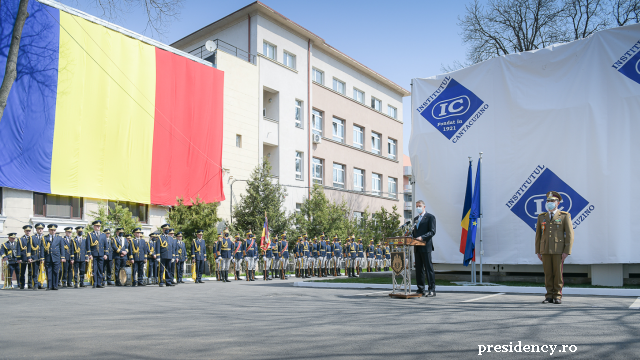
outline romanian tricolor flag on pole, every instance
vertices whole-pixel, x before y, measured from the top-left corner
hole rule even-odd
[[[462,230],[460,244],[460,253],[465,254],[469,224],[469,218],[471,209],[472,195],[472,163],[470,158],[469,163],[467,182],[461,224]]]
[[[268,222],[267,216],[265,211],[265,219],[262,232],[261,241],[261,249],[267,249],[265,248],[269,246],[270,241],[269,237]]]

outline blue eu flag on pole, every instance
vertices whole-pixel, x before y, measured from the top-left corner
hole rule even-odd
[[[463,265],[467,267],[470,261],[475,261],[475,244],[478,221],[480,217],[480,200],[481,202],[480,186],[481,162],[478,162],[472,200],[471,208],[469,218],[469,225],[467,235],[467,241],[465,249]]]

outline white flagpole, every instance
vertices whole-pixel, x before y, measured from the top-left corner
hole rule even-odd
[[[482,173],[481,171],[480,178],[481,183],[480,186],[480,214],[478,226],[480,227],[480,279],[479,281],[481,285],[482,283],[482,270],[483,259],[482,261],[483,254],[482,231],[483,206],[482,205],[482,188],[483,184],[482,177]],[[482,158],[483,151],[478,154],[480,155],[479,160],[478,167],[481,168]]]

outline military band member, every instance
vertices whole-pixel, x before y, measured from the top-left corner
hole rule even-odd
[[[336,233],[333,239],[334,241],[333,246],[334,268],[334,274],[341,277],[342,246],[338,237]]]
[[[222,259],[218,254],[218,252],[221,246],[222,239],[222,235],[218,235],[218,240],[216,241],[213,253],[214,259],[216,266],[216,280],[219,281],[224,281],[223,278],[221,269],[222,265]]]
[[[177,283],[184,283],[183,279],[184,271],[184,265],[187,258],[186,250],[186,246],[183,240],[183,232],[179,232],[176,234],[177,248],[178,248],[177,255]]]
[[[138,227],[134,229],[134,238],[130,234],[126,236],[129,248],[127,252],[129,257],[129,261],[131,261],[131,287],[138,286],[147,286],[144,283],[144,266],[147,260],[147,253],[146,242],[142,237],[142,229]]]
[[[37,223],[35,226],[36,230],[36,234],[30,237],[29,240],[28,252],[30,255],[28,262],[29,262],[29,270],[28,285],[29,289],[43,289],[42,284],[38,282],[40,271],[40,265],[44,260],[44,252],[42,247],[44,223]]]
[[[73,266],[74,288],[85,287],[84,282],[84,278],[86,270],[86,265],[90,252],[87,246],[87,240],[83,236],[84,226],[76,226],[76,235],[71,242],[71,262]]]
[[[246,281],[255,281],[255,269],[257,261],[256,260],[256,256],[258,251],[256,242],[254,236],[250,230],[246,235],[247,237],[243,249],[243,253],[245,261],[247,265],[247,272]]]
[[[101,223],[100,221],[95,221],[92,223],[94,231],[88,234],[87,240],[90,251],[90,261],[92,261],[93,277],[93,288],[103,288],[104,272],[104,260],[108,258],[106,254],[109,250],[106,245],[106,232],[110,233],[110,229],[104,229],[102,234],[100,233]]]
[[[111,245],[110,250],[109,250],[112,254],[112,261],[114,265],[115,281],[115,286],[124,286],[124,284],[121,284],[118,276],[121,268],[125,268],[127,261],[127,256],[130,255],[129,250],[129,239],[124,236],[124,229],[119,227],[116,231],[116,237],[110,241]]]
[[[218,255],[220,258],[220,275],[223,282],[231,282],[228,279],[228,273],[234,247],[233,241],[230,239],[228,229],[226,229],[222,238],[219,244],[219,247],[217,251]]]
[[[196,278],[195,283],[204,283],[202,280],[202,274],[204,273],[204,269],[206,260],[206,246],[205,241],[203,238],[204,230],[196,230],[196,238],[192,243],[191,249],[192,265],[193,270],[191,271],[196,271]]]
[[[362,269],[365,265],[365,263],[364,250],[365,250],[364,246],[362,242],[362,238],[358,238],[357,249],[357,261],[356,263],[357,273],[359,276],[362,271]]]
[[[20,247],[17,243],[16,238],[17,233],[13,232],[8,234],[8,239],[5,243],[0,246],[0,256],[2,260],[7,262],[8,270],[7,274],[6,274],[9,287],[10,289],[13,286],[12,281],[13,274],[15,274],[17,280],[20,288],[24,288],[24,284],[20,284],[20,267],[21,263],[20,256]]]
[[[371,272],[373,268],[374,270],[375,268],[375,247],[374,242],[372,239],[366,249],[367,272]]]
[[[109,232],[103,233],[106,237],[106,248],[105,253],[106,257],[103,264],[104,268],[103,286],[114,285],[113,268],[113,262],[114,256],[113,251],[114,241],[115,236],[124,236],[124,228],[116,228],[114,235],[114,237],[110,236],[113,235]]]
[[[72,255],[71,249],[72,235],[73,227],[65,227],[65,236],[62,238],[64,250],[64,254],[65,262],[61,263],[60,275],[61,273],[59,286],[68,287],[72,287],[72,276],[73,264],[71,263]]]
[[[567,212],[559,210],[559,205],[562,201],[562,197],[557,191],[551,191],[546,194],[547,198],[546,206],[547,212],[538,215],[536,228],[535,247],[535,252],[543,264],[545,279],[546,294],[543,303],[562,304],[563,274],[563,264],[565,260],[571,253],[574,237],[571,215]]]
[[[273,264],[274,251],[275,249],[277,252],[277,247],[275,248],[272,246],[273,242],[273,238],[266,246],[264,250],[263,257],[264,267],[263,272],[264,280],[272,280],[272,277],[270,276],[270,272],[272,268]]]
[[[159,248],[158,233],[154,231],[150,235],[147,241],[147,280],[148,284],[158,284],[159,256],[160,251]]]
[[[327,238],[326,242],[327,246],[326,248],[325,267],[325,277],[326,277],[330,274],[334,274],[332,270],[331,269],[333,262],[333,243],[329,240]]]
[[[60,270],[60,264],[66,262],[65,255],[65,251],[62,238],[56,234],[57,224],[49,224],[48,229],[49,235],[44,236],[42,244],[44,251],[45,266],[47,273],[47,290],[58,290],[59,279],[58,278]]]
[[[162,288],[165,284],[167,287],[174,286],[173,281],[173,275],[171,271],[171,265],[174,261],[175,257],[175,248],[174,239],[169,234],[171,229],[169,224],[163,224],[161,227],[164,233],[160,235],[159,239],[160,259],[160,269],[159,274],[160,277],[164,276],[164,284],[161,280],[158,285]]]
[[[19,273],[19,278],[17,277],[20,289],[24,289],[25,285],[25,276],[27,271],[27,267],[31,256],[29,249],[31,240],[31,236],[32,226],[30,225],[23,226],[24,234],[22,237],[17,240],[17,245],[20,249],[19,253],[18,262],[20,264]]]
[[[172,278],[171,279],[172,284],[177,284],[177,273],[178,251],[178,245],[177,240],[175,234],[175,229],[171,228],[170,227],[168,234],[172,240],[173,248],[173,256],[172,261],[171,261],[169,270],[171,274]]]
[[[240,277],[241,267],[242,269],[243,249],[243,244],[240,237],[240,234],[236,234],[235,239],[233,255],[232,260],[234,263],[235,280],[242,280]]]
[[[288,242],[286,239],[286,233],[281,234],[281,239],[278,244],[278,251],[280,259],[278,265],[278,269],[280,269],[280,279],[285,280],[288,278],[286,274],[288,265],[289,255],[288,246]]]
[[[378,243],[376,247],[375,254],[376,271],[381,271],[383,266],[383,250],[381,247],[380,243]]]

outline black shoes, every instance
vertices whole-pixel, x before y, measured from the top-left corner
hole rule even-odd
[[[562,303],[561,299],[553,299],[553,303],[556,304],[560,304]]]
[[[543,305],[545,303],[553,303],[553,299],[551,298],[546,298],[542,301]]]
[[[436,291],[434,290],[429,290],[426,296],[429,297],[435,297],[436,295]]]

